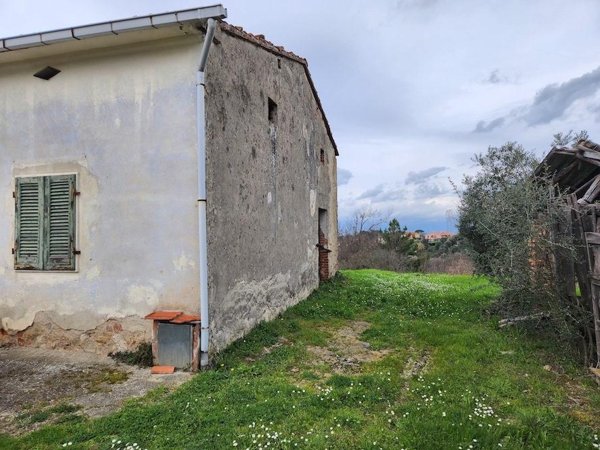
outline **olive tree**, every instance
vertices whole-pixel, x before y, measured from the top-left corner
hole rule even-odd
[[[533,154],[514,142],[509,142],[499,147],[489,147],[487,152],[473,157],[479,172],[463,178],[463,189],[459,191],[460,199],[458,227],[460,235],[464,237],[478,273],[490,276],[502,286],[502,293],[495,305],[498,312],[506,317],[532,318],[528,323],[533,323],[554,334],[557,340],[583,344],[583,348],[589,348],[589,311],[579,303],[574,291],[568,292],[562,282],[557,261],[575,261],[576,254],[568,222],[570,215],[565,197],[552,183],[551,177],[534,174],[539,163]],[[556,135],[554,141],[565,141],[572,136]]]

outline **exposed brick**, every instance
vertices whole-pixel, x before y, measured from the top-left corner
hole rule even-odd
[[[327,249],[328,241],[325,236],[321,229],[319,231],[319,277],[320,281],[323,281],[329,279],[329,252]]]
[[[174,373],[176,367],[172,366],[153,366],[151,370],[152,375],[153,374],[170,374]]]

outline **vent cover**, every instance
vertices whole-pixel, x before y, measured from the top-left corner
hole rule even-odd
[[[43,69],[40,70],[34,74],[34,77],[41,78],[39,79],[49,80],[61,72],[60,70],[50,66],[48,66]]]

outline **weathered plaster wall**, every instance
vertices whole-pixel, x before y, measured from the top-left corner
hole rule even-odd
[[[109,48],[87,48],[99,44],[94,40],[65,44],[68,53],[60,54],[60,46],[50,46],[48,56],[20,62],[4,63],[0,54],[0,252],[0,330],[5,339],[19,330],[31,330],[31,336],[20,335],[21,340],[39,345],[79,346],[93,350],[122,348],[148,339],[151,326],[139,317],[159,308],[198,312],[197,259],[195,76],[201,38],[198,34],[187,35],[178,30],[170,32],[151,30],[139,36],[140,43],[120,44],[119,37],[111,38]],[[77,200],[78,269],[76,273],[44,273],[18,272],[13,269],[14,215],[14,176],[77,173],[80,194]],[[32,74],[48,64],[63,71],[49,82],[35,78]],[[53,337],[60,330],[66,330],[63,338]],[[169,38],[152,40],[167,33]],[[28,329],[38,317],[38,324]]]
[[[318,285],[318,208],[328,209],[330,247],[335,250],[330,255],[332,275],[337,267],[337,223],[335,155],[301,64],[275,55],[220,30],[217,34],[218,44],[211,49],[207,71],[207,113],[208,151],[207,160],[210,312],[211,316],[211,349],[218,350],[240,337],[261,321],[271,319],[286,308],[307,297]],[[268,117],[268,97],[277,102],[276,140],[273,146]],[[322,167],[319,160],[321,147],[327,153],[327,163]]]

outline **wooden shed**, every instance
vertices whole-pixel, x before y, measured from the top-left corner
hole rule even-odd
[[[538,176],[549,175],[556,186],[566,194],[565,220],[558,224],[553,232],[572,234],[575,252],[555,252],[554,259],[557,281],[565,296],[577,302],[593,316],[593,329],[589,330],[590,335],[588,340],[595,343],[596,360],[600,362],[600,145],[588,140],[581,140],[571,147],[564,146],[552,148],[536,170]],[[581,295],[575,295],[577,286]]]

